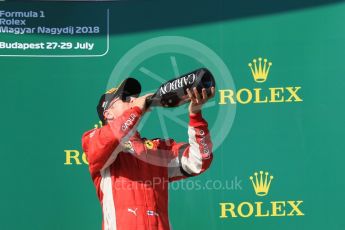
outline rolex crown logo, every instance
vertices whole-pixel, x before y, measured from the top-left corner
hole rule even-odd
[[[273,176],[269,176],[269,173],[267,172],[260,171],[260,175],[259,176],[257,172],[254,173],[255,178],[252,176],[250,176],[250,179],[252,182],[256,195],[261,196],[266,196],[268,193]]]
[[[250,63],[248,65],[250,68],[255,81],[259,83],[265,82],[269,73],[270,68],[272,64],[272,62],[268,62],[266,58],[263,61],[264,62],[262,66],[262,59],[263,58],[259,57],[258,60],[259,63],[257,65],[257,59],[253,59],[252,63],[254,64]]]

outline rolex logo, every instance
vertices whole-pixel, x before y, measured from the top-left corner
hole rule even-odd
[[[252,176],[249,177],[252,183],[256,195],[261,196],[265,196],[268,194],[270,187],[271,181],[273,180],[273,176],[271,174],[270,177],[268,172],[266,172],[260,171],[259,174],[256,172],[254,173],[254,177]]]
[[[219,89],[219,105],[236,104],[240,104],[244,105],[249,104],[256,104],[279,103],[303,102],[302,96],[300,95],[302,87],[290,85],[286,86],[281,86],[271,85],[268,83],[252,88],[246,88],[246,87],[234,89]],[[272,63],[265,58],[259,57],[260,58],[255,58],[248,65],[251,71],[253,77],[256,83],[261,83],[266,82]],[[278,67],[282,67],[279,64]]]
[[[250,67],[252,75],[255,81],[256,82],[260,83],[265,82],[269,73],[270,68],[272,64],[272,62],[268,62],[266,58],[263,61],[264,63],[262,64],[262,59],[260,56],[258,59],[258,65],[256,59],[253,59],[253,63],[249,63],[248,66]]]
[[[303,200],[299,198],[295,199],[290,197],[288,200],[279,199],[275,200],[271,200],[269,197],[264,199],[260,198],[268,194],[273,177],[269,172],[260,171],[253,174],[255,175],[248,177],[252,183],[248,182],[248,186],[252,185],[257,196],[257,200],[245,200],[235,202],[231,201],[220,202],[220,218],[224,219],[229,218],[229,219],[238,218],[247,218],[252,217],[256,218],[281,217],[300,217],[305,215],[303,209]],[[285,189],[281,189],[280,193],[285,193]],[[276,193],[280,191],[278,187],[277,189]]]

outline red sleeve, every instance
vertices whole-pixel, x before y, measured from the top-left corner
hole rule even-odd
[[[190,120],[188,130],[188,134],[189,138],[188,143],[176,143],[172,150],[175,156],[176,156],[175,161],[172,161],[169,168],[169,180],[173,181],[185,178],[187,177],[199,175],[209,168],[213,158],[212,148],[212,144],[209,131],[207,122],[203,118],[201,112],[199,113],[190,115]],[[175,162],[175,165],[172,163]]]
[[[131,135],[135,132],[135,128],[141,116],[142,112],[139,107],[135,107],[126,111],[119,117],[115,120],[110,122],[106,125],[100,128],[88,131],[83,135],[82,140],[82,146],[85,153],[86,153],[89,164],[91,175],[93,175],[103,169],[107,168],[110,164],[114,162],[118,154],[121,150],[121,146],[120,143],[128,140]]]

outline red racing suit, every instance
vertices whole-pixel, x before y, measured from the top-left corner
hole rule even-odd
[[[117,229],[124,230],[164,230],[170,230],[168,215],[168,183],[177,180],[200,174],[206,170],[210,165],[213,157],[212,148],[207,122],[203,119],[201,113],[190,115],[188,131],[189,143],[178,143],[171,139],[155,139],[149,140],[140,137],[136,129],[142,114],[140,107],[135,107],[126,111],[117,119],[100,128],[87,131],[82,138],[82,145],[89,163],[89,168],[103,211],[102,230],[113,230]]]

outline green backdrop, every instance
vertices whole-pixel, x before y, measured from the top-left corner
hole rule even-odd
[[[203,113],[210,125],[215,157],[210,169],[202,176],[171,184],[169,206],[170,217],[173,229],[344,229],[343,212],[345,186],[343,168],[345,148],[343,90],[345,86],[344,80],[345,28],[345,3],[338,1],[316,1],[312,3],[260,1],[224,2],[226,1],[143,1],[88,3],[0,3],[0,11],[44,11],[46,18],[26,18],[29,27],[98,26],[101,32],[93,34],[16,34],[0,33],[0,42],[87,42],[94,43],[93,50],[61,49],[24,50],[0,49],[1,135],[0,147],[1,151],[0,229],[101,229],[101,210],[86,164],[82,162],[81,135],[99,122],[95,108],[101,93],[128,76],[136,77],[142,82],[143,92],[154,92],[160,82],[202,66],[208,67],[215,75],[217,83],[217,95],[205,108]],[[187,141],[187,118],[186,107],[174,109],[154,109],[140,128],[141,135],[149,138],[169,136],[179,141]],[[229,212],[225,212],[228,218],[221,218],[222,205],[242,205],[243,216],[250,212],[250,203],[255,208],[257,202],[262,202],[263,213],[268,210],[272,214],[272,203],[285,201],[285,207],[280,203],[280,214],[286,208],[286,215],[261,217],[253,216],[232,218]],[[267,196],[257,196],[249,177],[261,170],[274,176]],[[267,58],[272,64],[265,83],[257,83],[247,64],[260,57]],[[240,92],[240,101],[246,101],[251,94],[253,98],[250,102],[233,104],[227,99],[221,104],[221,91],[226,94]],[[271,98],[272,88],[278,88],[276,99],[284,97],[285,102],[255,103],[254,98],[258,91],[262,100]],[[287,215],[292,210],[287,201],[304,201],[297,207],[304,215]],[[286,101],[291,95],[287,87],[299,87],[298,95],[301,100]],[[75,159],[67,159],[68,154],[79,154],[80,165]]]

